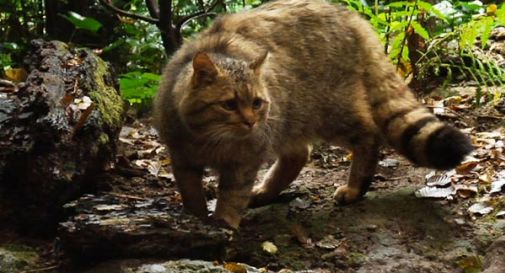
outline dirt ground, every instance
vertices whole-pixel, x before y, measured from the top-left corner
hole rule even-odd
[[[494,213],[485,216],[469,213],[467,209],[485,194],[480,190],[462,198],[417,198],[415,192],[426,185],[426,176],[431,170],[416,167],[389,149],[382,150],[382,159],[372,186],[365,198],[357,203],[344,206],[336,204],[332,196],[336,187],[346,182],[351,156],[341,148],[325,145],[318,145],[313,152],[311,161],[303,170],[296,181],[281,196],[276,203],[263,207],[249,210],[239,230],[233,234],[232,239],[227,247],[224,261],[244,263],[276,272],[286,272],[309,269],[318,272],[480,272],[487,247],[497,238],[505,233],[505,220]],[[116,168],[104,176],[98,190],[145,198],[163,198],[171,202],[181,203],[170,170],[170,159],[160,146],[152,129],[144,123],[135,122],[128,125],[122,134],[122,140]],[[21,242],[35,247],[40,256],[36,272],[75,272],[80,270],[74,266],[72,270],[68,271],[68,262],[58,250],[57,239],[32,240],[18,234],[4,232],[0,244]],[[472,127],[478,132],[489,132],[503,129],[503,120],[490,119],[487,123],[478,118],[479,114],[469,115],[462,113],[451,122],[463,128]],[[209,171],[205,177],[208,200],[216,197],[216,177]],[[496,210],[504,209],[505,199],[502,191],[501,196],[494,197]],[[495,165],[496,171],[505,169],[503,165]],[[87,266],[84,272],[98,272]]]

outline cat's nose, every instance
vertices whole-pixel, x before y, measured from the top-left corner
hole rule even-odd
[[[244,124],[251,129],[253,128],[256,123],[256,121],[252,120],[248,120],[244,121]]]

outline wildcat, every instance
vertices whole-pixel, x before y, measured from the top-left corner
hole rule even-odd
[[[237,229],[243,212],[248,206],[257,206],[270,202],[296,178],[309,157],[309,145],[320,140],[345,147],[353,152],[353,160],[347,185],[338,187],[334,196],[341,203],[353,202],[365,194],[371,182],[378,159],[378,147],[385,142],[417,165],[440,169],[455,168],[472,149],[469,139],[458,130],[441,122],[426,108],[417,101],[384,53],[380,41],[368,22],[350,10],[319,0],[277,0],[251,10],[220,17],[206,30],[182,46],[172,57],[165,69],[154,107],[155,124],[162,140],[168,147],[172,156],[174,174],[186,210],[205,219],[208,213],[201,180],[204,167],[211,167],[219,172],[218,199],[214,217]],[[267,158],[273,155],[277,159],[260,184],[254,185],[257,171]]]

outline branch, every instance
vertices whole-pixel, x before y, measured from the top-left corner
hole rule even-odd
[[[151,16],[151,17],[155,18],[159,18],[159,7],[156,0],[146,0],[146,5],[148,9]]]
[[[145,21],[153,24],[157,24],[158,23],[158,19],[153,18],[140,15],[123,10],[116,7],[111,4],[110,0],[100,0],[101,3],[108,9],[120,15],[128,17]]]
[[[176,29],[180,30],[188,23],[192,20],[208,16],[217,16],[218,14],[214,12],[199,12],[192,15],[183,21],[181,19],[181,22],[177,24]]]
[[[206,9],[184,17],[177,23],[176,28],[178,30],[179,30],[186,24],[191,20],[207,16],[213,16],[217,15],[216,13],[212,12],[211,12],[220,2],[219,0],[215,0],[212,4],[211,6],[210,6]]]

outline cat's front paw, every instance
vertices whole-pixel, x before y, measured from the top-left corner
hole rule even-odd
[[[333,195],[336,201],[340,204],[348,204],[357,201],[362,195],[360,190],[355,188],[348,187],[347,185],[341,185],[343,186],[339,186]]]
[[[233,229],[238,229],[239,226],[241,221],[241,214],[237,211],[234,209],[230,207],[218,207],[212,216],[214,220],[215,221],[223,223],[223,222]]]

